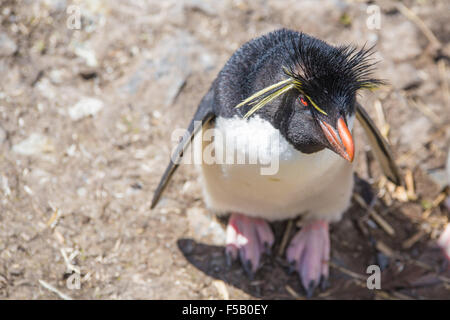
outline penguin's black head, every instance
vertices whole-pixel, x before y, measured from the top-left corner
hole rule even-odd
[[[350,132],[348,122],[353,122],[355,103],[354,98],[350,97],[346,98],[336,98],[336,102],[329,102],[328,106],[335,106],[333,107],[323,108],[318,107],[320,100],[312,98],[312,96],[301,93],[299,94],[293,90],[283,98],[283,105],[288,107],[283,108],[277,116],[281,118],[279,130],[284,137],[298,150],[304,153],[313,153],[328,148],[337,153],[347,160],[352,162],[354,155],[354,148],[352,136]],[[319,111],[314,105],[321,109]]]
[[[374,63],[369,62],[373,51],[369,49],[358,49],[348,46],[334,47],[322,41],[303,34],[297,36],[283,42],[281,48],[284,52],[279,73],[277,78],[285,79],[261,90],[241,103],[241,105],[248,103],[253,106],[245,116],[249,116],[267,104],[271,103],[272,122],[286,139],[290,143],[298,150],[304,153],[314,153],[327,147],[349,161],[353,161],[354,153],[354,148],[352,136],[348,127],[355,114],[356,94],[359,89],[366,88],[373,88],[382,83],[382,81],[370,78]]]

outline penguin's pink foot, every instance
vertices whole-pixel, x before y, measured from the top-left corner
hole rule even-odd
[[[330,247],[329,230],[328,222],[321,220],[317,220],[306,225],[297,233],[291,241],[286,253],[287,259],[291,266],[291,271],[296,270],[300,277],[308,297],[311,297],[316,287],[321,283],[323,287],[326,286],[326,282],[328,278],[329,270]]]
[[[450,262],[450,224],[448,224],[441,235],[438,241],[438,245],[441,247],[445,255]]]
[[[253,218],[240,214],[233,213],[230,217],[227,228],[226,235],[226,252],[227,262],[229,265],[239,256],[244,269],[251,279],[260,265],[261,257],[263,253],[269,254],[274,241],[274,235],[268,223],[262,219],[257,218]]]

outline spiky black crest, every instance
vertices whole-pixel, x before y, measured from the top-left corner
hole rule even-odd
[[[328,114],[315,101],[327,102],[332,98],[338,96],[345,99],[352,99],[358,89],[372,89],[384,83],[382,80],[376,79],[371,76],[376,62],[372,61],[373,47],[358,49],[352,46],[344,46],[334,47],[320,40],[302,33],[294,33],[283,29],[272,34],[281,38],[279,42],[284,46],[284,50],[287,55],[287,61],[283,68],[287,78],[277,83],[271,85],[255,93],[237,105],[236,108],[246,105],[253,105],[244,117],[248,117],[276,98],[290,90],[295,88],[307,97],[313,106],[321,113]]]
[[[292,45],[285,48],[289,53],[291,62],[286,67],[288,76],[295,79],[301,91],[311,96],[317,96],[324,92],[332,92],[336,94],[353,94],[358,90],[364,88],[373,88],[383,84],[383,81],[371,77],[376,62],[371,59],[374,53],[373,46],[369,48],[364,47],[359,50],[355,47],[349,45],[336,47],[331,46],[320,40],[305,35],[301,33],[299,39],[292,39]]]

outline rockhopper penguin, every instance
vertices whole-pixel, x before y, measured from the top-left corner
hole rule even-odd
[[[251,156],[249,150],[258,150],[258,162],[247,164],[232,162],[202,163],[200,168],[206,205],[216,213],[230,213],[227,229],[226,252],[229,261],[239,258],[245,270],[251,275],[258,270],[262,253],[269,253],[274,242],[274,237],[268,222],[302,216],[304,225],[292,239],[286,251],[287,260],[298,273],[307,292],[311,294],[316,286],[328,277],[330,252],[329,223],[339,221],[350,202],[353,185],[353,172],[354,144],[351,132],[356,117],[362,125],[385,174],[398,185],[401,180],[388,146],[365,111],[356,101],[357,90],[374,88],[383,82],[371,77],[374,64],[371,59],[372,50],[343,46],[336,47],[303,33],[282,29],[249,41],[234,53],[225,65],[202,100],[188,128],[189,135],[178,145],[155,193],[152,203],[153,208],[178,165],[180,160],[196,133],[212,128],[225,137],[231,136],[237,138],[237,143],[232,145],[234,156]],[[278,138],[275,146],[278,165],[276,172],[262,175],[263,159],[273,156],[273,137]],[[216,151],[224,146],[221,138],[212,141]],[[230,152],[228,144],[223,152]]]

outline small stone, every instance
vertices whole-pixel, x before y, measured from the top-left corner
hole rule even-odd
[[[19,276],[23,275],[25,269],[18,264],[13,264],[8,270],[10,275],[13,276]]]
[[[67,7],[67,0],[46,0],[45,2],[48,7],[52,10],[57,11],[65,11],[65,10]]]
[[[43,97],[47,98],[48,100],[52,100],[56,99],[56,92],[55,87],[48,78],[43,78],[37,82],[36,87],[39,90]]]
[[[201,208],[194,208],[196,207],[188,209],[187,214],[188,219],[190,227],[194,234],[199,237],[198,241],[203,238],[210,237],[212,238],[214,244],[221,245],[225,243],[225,232],[221,225],[216,221],[214,216],[205,209]]]
[[[30,187],[26,185],[23,187],[23,188],[26,193],[30,195],[33,195],[34,193]]]
[[[71,157],[75,155],[76,151],[76,145],[73,144],[67,148],[66,153],[69,157]]]
[[[72,119],[72,120],[76,121],[88,116],[93,116],[97,114],[104,106],[103,102],[101,100],[94,98],[83,98],[77,103],[72,107],[69,110],[69,114]]]
[[[2,56],[4,57],[13,55],[17,50],[17,46],[15,42],[11,39],[4,33],[0,33],[0,56]]]
[[[378,252],[376,258],[377,256],[377,262],[381,270],[382,271],[386,269],[389,265],[389,257],[380,252]]]
[[[184,195],[191,195],[189,196],[201,194],[201,188],[199,184],[195,181],[190,181],[188,180],[183,186],[181,192]]]
[[[189,0],[184,3],[186,7],[203,12],[205,14],[210,16],[214,16],[217,15],[220,8],[221,2],[219,1],[213,1],[193,0]]]
[[[0,126],[0,144],[1,146],[6,139],[7,137],[7,134],[5,130]]]
[[[428,175],[434,183],[440,187],[442,190],[448,183],[448,181],[446,171],[445,169],[431,169],[427,171]]]
[[[368,224],[370,228],[375,229],[377,229],[377,225],[376,224],[373,220],[369,219],[367,220],[367,224]]]
[[[7,197],[11,195],[11,190],[9,186],[8,179],[6,176],[2,175],[0,175],[1,186],[3,190],[4,195]]]
[[[63,73],[63,71],[59,69],[55,69],[51,71],[50,70],[49,77],[52,83],[57,84],[58,84],[62,83]]]
[[[17,144],[13,146],[12,150],[16,153],[27,156],[39,154],[52,151],[53,150],[53,146],[48,138],[39,134],[33,133],[28,138]]]
[[[76,47],[75,48],[74,53],[85,61],[86,65],[90,67],[96,67],[98,66],[98,62],[96,56],[96,52],[91,49],[81,45]]]
[[[77,191],[76,190],[78,196],[82,198],[85,198],[87,194],[87,190],[85,188],[81,187],[82,188],[78,188]]]

